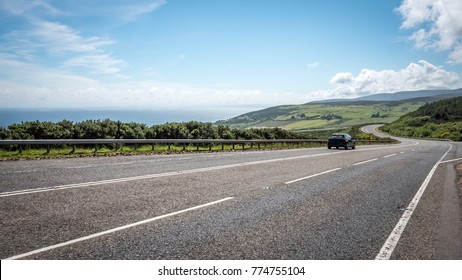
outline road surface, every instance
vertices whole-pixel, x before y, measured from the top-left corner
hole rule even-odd
[[[382,259],[462,259],[462,219],[459,197],[455,184],[454,164],[462,160],[462,144],[456,143],[401,139],[401,144],[360,146],[353,150],[318,148],[289,150],[109,157],[35,160],[0,162],[0,259],[26,259]],[[372,126],[364,129],[374,130]]]

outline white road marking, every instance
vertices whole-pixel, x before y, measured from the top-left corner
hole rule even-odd
[[[329,153],[324,153],[320,154],[290,157],[256,161],[252,162],[247,162],[225,165],[186,170],[174,171],[170,172],[137,176],[97,181],[93,182],[88,182],[47,187],[7,192],[0,193],[0,198],[5,197],[29,194],[52,191],[85,187],[117,183],[157,178],[163,177],[176,176],[186,174],[219,170],[233,168],[237,167],[248,166],[267,163],[271,163],[290,160],[309,158],[327,155],[334,155],[340,153],[347,152],[349,151],[341,151],[343,152]]]
[[[38,170],[25,170],[21,171],[15,171],[12,173],[16,174],[25,173],[29,173],[38,172]]]
[[[144,220],[111,229],[97,233],[82,237],[74,239],[64,242],[42,248],[25,253],[6,258],[10,260],[19,259],[48,251],[80,242],[98,237],[116,232],[149,223],[162,219],[170,217],[191,211],[221,203],[235,198],[231,197],[228,197],[223,199],[207,203],[175,212],[167,214]]]
[[[363,164],[371,162],[378,160],[378,158],[375,158],[368,160],[361,162],[360,162],[353,164],[354,166]]]
[[[93,165],[87,165],[83,166],[76,166],[66,167],[66,169],[78,169],[91,168],[95,166]]]
[[[440,164],[448,163],[456,161],[458,161],[462,160],[462,158],[457,158],[455,159],[443,161],[440,162]]]
[[[404,154],[406,152],[403,151],[401,152],[400,153],[400,154]]]
[[[336,168],[331,170],[330,170],[319,173],[305,177],[297,179],[291,181],[285,182],[285,184],[289,184],[297,182],[311,178],[325,174],[336,171],[341,169],[343,168]]]
[[[128,177],[122,178],[80,183],[38,188],[7,192],[0,193],[0,198],[5,197],[29,194],[44,192],[77,188],[117,183],[156,178],[203,172],[226,169],[238,167],[269,163],[292,160],[310,158],[324,156],[336,156],[340,153],[353,152],[346,150],[344,151],[339,151],[310,155],[296,156],[290,157],[256,161],[252,162],[247,162],[225,165],[194,169],[188,170],[184,170],[138,176]],[[389,146],[387,147],[379,147],[357,150],[354,152],[360,152],[380,149],[395,148],[398,146]],[[398,147],[404,147],[416,145],[419,143],[414,141],[412,144],[399,145]]]
[[[383,158],[387,158],[398,155],[395,153],[393,154],[391,154],[383,157]]]
[[[402,216],[391,233],[378,254],[375,259],[378,260],[388,260],[391,256],[408,222],[417,206],[432,177],[440,163],[442,163],[443,158],[447,155],[452,148],[452,146],[450,143],[450,148],[446,152],[438,161],[433,167],[407,208],[405,210]]]

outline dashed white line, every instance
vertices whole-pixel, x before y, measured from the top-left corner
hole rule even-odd
[[[315,174],[301,178],[286,182],[285,183],[285,184],[289,184],[297,182],[311,178],[325,174],[336,171],[341,169],[343,168],[337,168],[330,170]]]
[[[273,163],[283,161],[316,157],[328,155],[335,155],[342,152],[335,153],[326,153],[311,155],[298,156],[265,160],[246,162],[224,165],[201,168],[168,172],[130,177],[97,181],[63,185],[48,187],[29,189],[0,193],[0,198],[5,197],[29,194],[61,190],[93,186],[102,185],[125,182],[165,177],[211,171],[233,168],[238,167],[255,165],[267,163]],[[349,151],[342,151],[347,152]]]
[[[175,176],[183,174],[187,174],[225,169],[238,167],[277,162],[300,159],[324,156],[332,156],[351,151],[335,151],[337,152],[321,153],[321,154],[297,156],[264,160],[224,165],[202,168],[188,170],[184,170],[162,173],[137,176],[97,181],[93,182],[88,182],[55,186],[39,188],[28,189],[17,191],[6,192],[0,193],[0,198],[5,197],[29,194],[44,192],[77,188],[101,185],[148,179],[171,176]],[[379,149],[396,148],[396,146],[391,146],[389,147],[371,148],[356,150],[356,152],[361,152],[375,150]],[[416,142],[411,144],[399,145],[401,147],[413,146],[419,144]],[[75,168],[85,168],[88,166],[81,166]],[[367,161],[362,163],[369,162]]]
[[[95,166],[93,165],[87,165],[83,166],[76,166],[66,167],[66,169],[78,169],[91,168]]]
[[[74,239],[64,242],[42,248],[25,253],[6,258],[11,260],[18,259],[41,253],[48,251],[80,242],[98,237],[116,232],[152,222],[184,213],[217,204],[233,199],[233,197],[228,197],[223,199],[211,202],[193,207],[163,215],[148,219],[129,224],[111,229],[97,233],[82,237]]]
[[[405,210],[402,216],[391,233],[388,238],[385,242],[375,259],[378,260],[388,260],[391,256],[407,224],[419,202],[432,177],[440,163],[442,163],[442,159],[447,155],[452,148],[452,146],[450,143],[450,148],[446,152],[438,161],[433,167],[429,173],[409,205]]]
[[[395,153],[393,154],[387,155],[382,158],[387,158],[398,155]]]
[[[360,162],[353,164],[354,166],[363,164],[371,162],[378,160],[378,158],[375,158],[368,160],[361,162]]]
[[[21,170],[23,171],[19,170],[21,171],[16,171],[12,172],[15,174],[28,173],[38,172],[38,170]]]

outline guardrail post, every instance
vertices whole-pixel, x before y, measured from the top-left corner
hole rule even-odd
[[[156,151],[155,150],[155,143],[152,143],[152,152]]]
[[[168,147],[168,151],[172,150],[171,149],[171,144],[169,142]]]
[[[75,144],[72,145],[72,149],[70,153],[70,154],[74,154],[76,149]]]
[[[186,145],[184,142],[182,145],[182,151],[184,152],[186,149]]]
[[[244,152],[245,148],[245,143],[243,143],[242,145],[242,149]]]
[[[222,152],[224,149],[224,143],[222,143],[221,148]]]
[[[19,154],[22,154],[23,148],[21,144],[18,146],[19,150]]]
[[[212,151],[213,143],[210,143],[209,146],[209,152],[211,152]]]
[[[96,154],[98,150],[98,144],[95,144],[95,147],[94,154]]]
[[[46,149],[47,149],[46,155],[47,154],[49,154],[51,149],[51,145],[47,145]]]

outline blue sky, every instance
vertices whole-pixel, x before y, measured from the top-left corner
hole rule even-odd
[[[216,1],[208,0],[145,0],[141,1],[117,0],[54,0],[2,0],[0,4],[0,107],[85,107],[166,108],[217,107],[262,108],[274,105],[303,103],[326,98],[349,98],[374,93],[427,89],[462,87],[462,0],[355,0],[351,1],[333,0],[316,1],[300,0],[271,1],[253,0]]]

